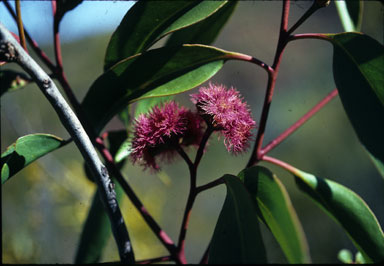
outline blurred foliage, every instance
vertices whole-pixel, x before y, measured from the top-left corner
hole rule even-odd
[[[84,221],[96,187],[84,176],[82,157],[73,143],[38,160],[13,177],[2,189],[2,263],[72,263]],[[298,131],[269,154],[314,174],[332,179],[352,189],[366,201],[382,225],[384,224],[384,183],[356,136],[338,98],[336,98]],[[301,40],[288,45],[281,65],[265,139],[265,145],[295,121],[335,87],[332,74],[332,46],[328,43],[316,40]],[[280,22],[281,1],[241,1],[235,12],[213,45],[223,49],[249,54],[269,63],[273,60]],[[177,239],[188,190],[187,166],[179,159],[175,164],[164,166],[162,176],[154,175],[128,163],[122,172],[150,212],[172,239]],[[20,136],[32,133],[50,133],[65,139],[69,136],[58,120],[52,108],[34,84],[28,84],[25,89],[5,94],[1,98],[1,152]],[[307,237],[313,263],[338,263],[338,251],[345,248],[355,254],[356,250],[342,229],[302,194],[298,192],[291,175],[276,167],[263,163],[280,177],[289,193]],[[102,72],[105,52],[111,34],[63,45],[64,70],[78,98],[82,100],[88,88]],[[187,260],[193,263],[198,262],[212,235],[225,195],[225,187],[221,186],[199,195],[192,213],[186,244]],[[211,81],[237,87],[251,106],[255,121],[259,120],[267,79],[264,70],[243,62],[228,62],[223,69],[214,76]],[[237,174],[248,161],[249,153],[235,157],[228,154],[221,140],[213,137],[199,169],[198,184],[203,184],[225,174]],[[124,201],[122,209],[131,237],[137,260],[168,254],[128,200]],[[320,10],[298,29],[297,33],[312,32],[334,33],[343,31],[334,3],[328,7]],[[365,4],[362,30],[383,44],[383,7],[380,2],[370,1]],[[283,253],[265,226],[261,226],[269,261],[273,263],[286,263]],[[292,1],[290,25],[296,21],[310,5],[310,1]],[[103,255],[102,261],[111,261],[119,259],[115,244],[112,237]],[[187,106],[191,106],[188,93],[176,96],[176,100]],[[107,129],[119,129],[124,127],[118,119],[113,119]],[[53,58],[52,47],[43,47],[49,56]],[[12,64],[8,64],[2,68],[21,70]]]

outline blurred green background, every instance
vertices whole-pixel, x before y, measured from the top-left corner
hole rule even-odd
[[[2,263],[73,263],[79,238],[96,186],[85,177],[82,158],[75,145],[72,143],[34,162],[15,176],[2,187]],[[384,224],[384,180],[378,173],[364,149],[359,143],[337,96],[312,119],[269,154],[307,172],[336,181],[352,189],[366,201],[382,225]],[[332,74],[332,47],[329,43],[318,40],[300,40],[289,44],[283,57],[266,132],[265,144],[275,138],[335,87]],[[156,175],[127,163],[122,172],[150,212],[173,240],[177,238],[188,191],[189,177],[186,164],[181,160],[177,160],[171,165],[163,165],[163,171]],[[268,63],[272,62],[275,50],[280,22],[282,1],[240,1],[235,12],[213,45],[223,49],[252,55]],[[29,85],[24,89],[3,95],[1,99],[1,153],[19,137],[31,133],[49,133],[64,138],[69,137],[52,108],[35,85]],[[292,175],[264,162],[285,184],[293,202],[306,234],[313,263],[338,263],[337,254],[340,249],[356,250],[342,229],[296,188]],[[101,74],[105,50],[112,32],[91,36],[71,42],[67,41],[63,46],[64,69],[78,99],[82,99],[93,81]],[[187,260],[192,263],[198,263],[210,239],[225,196],[225,187],[221,186],[199,195],[193,210],[186,244]],[[251,107],[254,119],[258,122],[261,111],[267,79],[265,72],[256,66],[242,62],[228,62],[211,81],[237,87]],[[213,136],[198,172],[198,184],[203,184],[228,173],[236,175],[247,164],[249,152],[235,157],[226,152],[223,140]],[[136,259],[144,259],[168,254],[143,221],[129,201],[125,199],[121,207],[132,239]],[[315,32],[334,33],[343,31],[333,2],[329,7],[319,10],[296,33]],[[365,1],[362,31],[383,43],[383,5],[377,1]],[[262,227],[269,261],[273,263],[286,263],[283,253],[267,229]],[[311,1],[291,1],[290,26],[310,7]],[[118,254],[112,237],[103,253],[102,262],[118,260]],[[189,100],[189,95],[198,89],[175,97],[184,105],[193,107]],[[124,128],[118,119],[113,119],[106,130]],[[77,28],[75,20],[62,29],[63,34]],[[52,46],[48,44],[42,48],[53,59]],[[51,26],[46,24],[41,31],[51,31]],[[14,64],[1,67],[19,69]],[[107,2],[112,7],[114,2]]]

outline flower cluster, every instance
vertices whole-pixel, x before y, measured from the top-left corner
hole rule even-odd
[[[164,159],[170,161],[174,156],[177,145],[185,146],[192,145],[199,145],[203,133],[202,129],[202,120],[200,116],[188,110],[183,107],[179,107],[175,102],[171,101],[161,106],[156,106],[147,114],[141,114],[135,121],[135,125],[134,137],[132,143],[132,151],[130,155],[134,163],[139,162],[143,166],[158,170],[159,168],[154,158],[159,155]]]
[[[193,112],[183,107],[180,107],[173,101],[166,103],[161,106],[155,106],[149,113],[140,115],[135,121],[131,157],[134,163],[138,162],[144,166],[158,171],[159,167],[155,161],[155,157],[159,156],[163,159],[170,161],[174,156],[178,147],[194,145],[198,147],[202,138],[204,129],[202,125],[204,119],[208,128],[215,131],[224,136],[224,143],[228,151],[237,154],[246,150],[249,146],[249,141],[252,135],[251,131],[255,126],[255,122],[251,117],[250,111],[247,105],[243,102],[239,92],[233,88],[227,89],[222,85],[217,85],[209,84],[209,87],[202,87],[197,94],[191,95],[191,99],[197,108],[197,112]]]
[[[249,146],[249,140],[251,136],[251,131],[255,126],[255,122],[252,118],[248,107],[245,102],[243,102],[238,91],[233,88],[227,89],[222,85],[214,85],[210,83],[208,87],[204,87],[200,88],[199,93],[192,95],[192,101],[196,104],[197,108],[208,124],[214,127],[214,129],[219,131],[225,138],[224,142],[227,150],[235,154],[246,150]]]

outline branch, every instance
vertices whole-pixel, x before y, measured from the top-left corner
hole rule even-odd
[[[24,29],[22,20],[20,4],[20,0],[16,0],[15,6],[16,4],[17,19],[17,23],[19,34],[20,41],[24,49],[25,50],[27,51],[26,41],[25,40]]]
[[[287,34],[290,35],[302,24],[314,13],[321,8],[326,7],[329,3],[331,1],[323,1],[324,3],[320,3],[321,1],[314,1],[312,5],[297,22],[289,29]],[[328,4],[325,3],[326,2],[328,2]]]
[[[338,95],[338,91],[336,88],[318,103],[309,111],[291,126],[275,139],[273,140],[260,151],[262,152],[260,152],[262,156],[266,154],[271,150],[278,145],[290,135],[300,127],[311,118],[320,110],[330,101],[335,97]]]
[[[115,177],[122,187],[129,198],[152,230],[172,255],[174,253],[176,248],[173,242],[167,234],[161,228],[153,218],[141,202],[133,190],[125,180],[121,173],[117,168],[113,160],[109,162],[106,154],[109,153],[108,149],[97,144],[97,138],[89,124],[89,123],[84,114],[79,103],[75,97],[64,74],[61,57],[56,56],[57,62],[61,71],[57,71],[57,67],[53,64],[43,51],[39,47],[38,45],[31,37],[26,30],[25,32],[27,39],[36,53],[54,74],[54,77],[58,79],[59,82],[62,86],[69,100],[86,130],[87,134],[95,144],[106,161],[107,168]],[[12,9],[8,2],[4,0],[4,4],[14,19],[17,20],[16,14]],[[55,38],[55,54],[60,54],[56,49],[60,49],[60,43]],[[58,26],[54,27],[54,32],[58,32]],[[55,13],[55,7],[56,7],[52,6]],[[175,258],[176,262],[180,262]],[[54,5],[53,1],[51,5]]]
[[[85,161],[92,171],[99,189],[101,198],[111,223],[114,237],[117,244],[121,261],[127,263],[134,262],[134,255],[128,233],[116,199],[116,195],[107,170],[100,160],[89,138],[77,117],[71,109],[52,80],[43,70],[25,51],[6,28],[0,22],[0,59],[4,59],[18,63],[34,80],[53,107],[57,113],[62,123],[72,137],[84,158]]]
[[[260,120],[260,124],[255,143],[251,156],[246,167],[250,167],[260,161],[261,156],[260,152],[262,147],[262,143],[264,138],[266,126],[273,95],[278,72],[285,46],[287,45],[289,35],[287,34],[289,13],[290,0],[284,0],[281,21],[279,37],[276,51],[274,61],[272,67],[273,71],[268,71],[268,83],[265,97],[262,111]]]
[[[107,167],[118,182],[121,186],[128,197],[146,222],[147,224],[160,241],[162,242],[166,249],[170,252],[171,256],[178,264],[182,263],[178,260],[176,247],[174,243],[171,239],[166,233],[157,223],[134,192],[133,190],[124,178],[114,162],[113,156],[105,146],[103,140],[97,137],[96,142],[97,147],[104,159]]]

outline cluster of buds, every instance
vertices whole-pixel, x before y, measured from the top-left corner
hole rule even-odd
[[[209,87],[202,87],[197,94],[191,95],[191,100],[197,106],[197,111],[192,111],[180,106],[173,101],[168,102],[160,106],[155,106],[151,111],[146,114],[142,114],[134,121],[134,130],[132,144],[132,151],[130,155],[133,163],[138,163],[147,168],[155,170],[160,169],[155,159],[159,156],[162,161],[171,161],[176,153],[179,147],[195,146],[199,146],[205,130],[209,129],[217,132],[224,137],[224,143],[228,151],[233,154],[237,154],[246,150],[249,146],[249,141],[252,135],[251,130],[255,127],[256,123],[251,117],[251,112],[247,105],[242,99],[238,91],[233,88],[227,89],[222,85],[217,85],[209,84]]]

